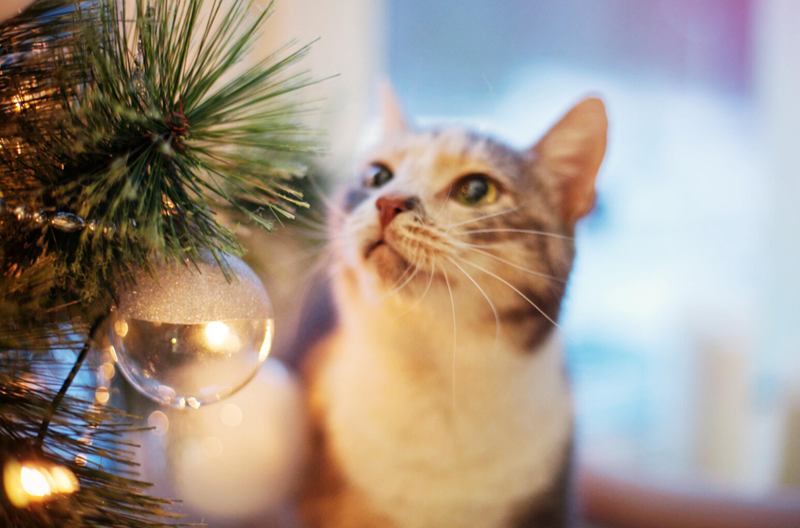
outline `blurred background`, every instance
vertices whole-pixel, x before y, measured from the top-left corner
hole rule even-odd
[[[707,482],[746,497],[800,490],[800,92],[800,3],[795,0],[401,0],[281,0],[262,40],[265,53],[295,37],[302,43],[321,36],[305,66],[317,76],[339,75],[313,88],[322,100],[317,124],[328,129],[329,154],[319,162],[318,173],[341,179],[352,177],[354,154],[373,130],[378,80],[389,77],[409,115],[419,124],[454,121],[485,130],[517,146],[528,146],[586,93],[599,93],[607,104],[610,123],[609,151],[598,178],[598,208],[579,226],[578,257],[563,316],[567,354],[575,386],[579,454],[585,465],[673,484]],[[141,436],[148,456],[144,476],[157,481],[164,494],[183,497],[193,520],[204,520],[214,526],[263,526],[265,509],[283,495],[273,482],[288,479],[282,442],[297,443],[291,436],[278,437],[273,419],[300,403],[284,367],[272,358],[255,381],[223,405],[211,406],[191,415],[164,416],[169,426]],[[296,272],[310,261],[271,249],[297,243],[285,235],[263,237],[245,232],[252,264],[259,269],[273,300],[277,316],[276,353],[295,335],[297,305],[308,274]]]

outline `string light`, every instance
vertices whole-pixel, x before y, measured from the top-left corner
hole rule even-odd
[[[4,466],[3,479],[6,495],[11,503],[18,508],[23,508],[32,503],[47,501],[76,492],[79,488],[79,483],[74,473],[67,468],[52,463],[37,461],[26,461],[21,463],[11,458]]]

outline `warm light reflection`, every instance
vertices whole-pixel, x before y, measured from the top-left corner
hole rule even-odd
[[[273,328],[273,322],[270,318],[267,322],[265,338],[263,343],[259,352],[259,362],[265,361],[269,354],[271,349]]]
[[[20,475],[22,487],[24,491],[33,497],[43,497],[51,494],[51,489],[46,479],[41,470],[34,468],[23,466]]]
[[[77,478],[71,470],[60,466],[54,466],[50,471],[54,485],[54,491],[65,494],[73,493],[79,489],[79,484]]]
[[[224,342],[229,333],[228,325],[220,321],[215,321],[207,324],[205,330],[206,337],[211,345],[218,345]]]
[[[121,337],[126,337],[128,330],[128,325],[126,321],[122,320],[119,320],[114,323],[114,329],[117,334]]]
[[[158,411],[153,411],[149,416],[147,422],[149,427],[152,427],[152,433],[158,436],[162,436],[168,431],[169,427],[169,420],[165,413]]]
[[[106,404],[110,398],[110,394],[108,389],[104,387],[101,387],[96,390],[95,395],[95,401],[100,404]]]
[[[107,362],[100,365],[97,369],[97,375],[98,381],[103,382],[107,382],[113,379],[114,375],[115,377],[116,370],[113,364],[109,362]]]
[[[29,462],[22,464],[12,459],[6,463],[3,473],[3,479],[6,496],[13,505],[20,508],[26,507],[31,502],[38,502],[50,499],[61,494],[69,494],[79,490],[78,480],[69,469],[49,463]]]

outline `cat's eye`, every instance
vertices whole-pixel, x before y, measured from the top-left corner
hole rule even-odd
[[[455,196],[457,200],[463,204],[471,206],[485,205],[493,203],[497,200],[499,193],[498,185],[490,178],[483,174],[470,174],[460,179],[455,186]]]
[[[381,187],[393,178],[393,174],[391,170],[383,164],[373,163],[364,171],[363,178],[364,186],[376,188]]]

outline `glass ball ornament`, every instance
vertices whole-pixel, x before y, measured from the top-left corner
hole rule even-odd
[[[218,401],[242,388],[256,373],[270,352],[274,331],[274,316],[266,290],[257,275],[241,260],[232,256],[223,256],[229,270],[230,283],[212,255],[206,255],[200,262],[158,267],[155,277],[141,271],[135,278],[135,285],[121,292],[116,309],[112,312],[109,329],[113,353],[122,374],[140,393],[161,404],[179,408],[198,408],[202,405]]]

